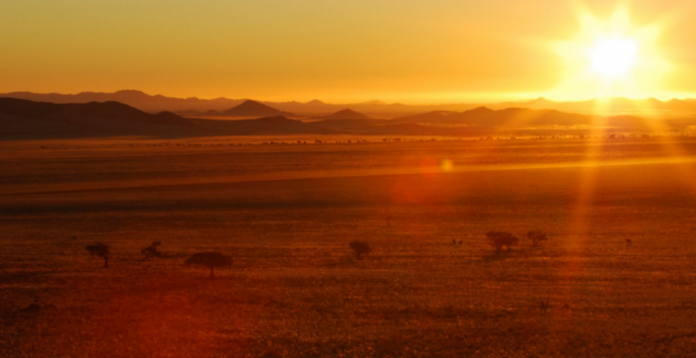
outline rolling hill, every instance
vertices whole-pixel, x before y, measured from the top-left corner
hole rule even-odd
[[[323,117],[321,118],[326,119],[369,119],[369,117],[363,114],[350,109],[345,109]]]
[[[283,112],[256,102],[248,101],[231,113],[271,113],[272,115],[255,119],[235,120],[221,120],[185,118],[169,112],[150,114],[118,102],[93,102],[82,104],[59,104],[0,97],[0,139],[62,138],[124,136],[173,137],[282,134],[426,135],[459,136],[478,136],[499,133],[526,133],[532,135],[535,130],[563,130],[577,133],[591,126],[614,130],[648,130],[659,127],[677,129],[694,124],[695,120],[670,121],[627,116],[604,117],[569,113],[552,110],[536,110],[521,108],[509,108],[498,111],[483,107],[461,112],[451,111],[435,111],[388,120],[368,119],[356,112],[343,111],[328,117],[356,117],[342,119],[334,118],[305,122],[276,114]]]
[[[252,117],[260,117],[283,116],[293,116],[292,113],[282,111],[264,104],[251,100],[247,100],[242,103],[232,108],[222,112],[221,114],[227,116]]]
[[[419,123],[495,127],[504,126],[515,127],[538,126],[610,126],[632,128],[643,128],[650,125],[650,120],[633,116],[614,116],[608,117],[562,112],[554,110],[538,110],[523,108],[508,108],[496,111],[485,107],[480,107],[463,112],[443,111],[436,111],[415,115],[397,118],[392,121],[399,123]]]
[[[93,102],[82,104],[59,104],[43,102],[39,102],[10,98],[0,98],[0,138],[45,138],[82,137],[128,135],[143,135],[160,136],[192,134],[201,134],[199,120],[183,118],[170,112],[163,112],[156,114],[147,113],[118,102]]]
[[[571,113],[596,114],[605,116],[622,115],[634,115],[642,117],[659,117],[663,118],[691,116],[696,110],[696,99],[676,99],[661,101],[653,98],[634,100],[618,97],[614,98],[610,97],[580,101],[556,102],[541,97],[529,101],[490,103],[449,103],[426,105],[412,105],[374,101],[346,104],[333,104],[315,100],[307,102],[290,101],[286,102],[276,102],[260,101],[256,102],[287,113],[267,113],[259,116],[287,115],[291,112],[302,116],[321,117],[349,108],[357,112],[370,115],[375,118],[391,118],[435,111],[466,111],[483,106],[495,110],[510,108],[549,109]],[[150,113],[157,113],[167,111],[193,116],[200,115],[215,115],[215,112],[205,113],[211,110],[221,112],[242,104],[246,100],[225,98],[201,99],[196,97],[180,98],[157,95],[151,95],[135,90],[123,90],[112,93],[86,92],[71,94],[16,92],[0,94],[0,97],[6,97],[56,103],[79,103],[117,101]]]

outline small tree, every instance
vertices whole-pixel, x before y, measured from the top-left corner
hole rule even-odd
[[[490,231],[492,232],[485,233],[489,241],[489,244],[497,249],[497,251],[501,251],[503,246],[506,246],[509,252],[511,245],[518,245],[519,239],[510,233],[501,231]]]
[[[367,243],[368,242],[355,240],[349,243],[349,247],[355,251],[356,255],[356,259],[361,259],[361,255],[363,254],[367,254],[371,252],[371,248],[369,244]]]
[[[100,242],[97,242],[93,245],[87,245],[86,248],[90,255],[98,256],[104,259],[104,268],[108,268],[108,263],[110,252],[110,246]]]
[[[208,268],[210,271],[210,277],[214,279],[214,268],[223,268],[228,267],[232,265],[232,259],[228,256],[218,252],[202,252],[194,254],[185,261],[185,265],[190,266],[199,266]]]
[[[148,246],[141,250],[141,254],[147,259],[151,257],[162,257],[162,252],[158,251],[158,247],[161,246],[161,242],[157,241],[153,241],[151,245]]]
[[[532,240],[532,246],[536,247],[543,241],[547,241],[548,239],[546,234],[540,231],[530,231],[527,233],[527,237]]]

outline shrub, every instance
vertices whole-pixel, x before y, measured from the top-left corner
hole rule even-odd
[[[88,245],[85,247],[89,254],[94,256],[98,256],[104,259],[104,268],[108,268],[108,263],[110,252],[110,246],[100,242],[97,242],[93,245]]]
[[[349,243],[349,247],[355,251],[356,255],[356,259],[360,259],[362,254],[367,254],[371,252],[371,248],[369,244],[367,243],[368,242],[355,240]]]
[[[185,265],[190,266],[199,266],[208,268],[210,271],[210,277],[214,279],[214,269],[228,267],[232,265],[232,259],[228,256],[218,252],[201,252],[192,255],[185,261]]]
[[[162,252],[158,251],[158,247],[161,246],[161,242],[157,241],[153,241],[151,245],[148,246],[141,250],[141,254],[147,259],[151,257],[162,257]]]
[[[548,239],[545,233],[544,233],[540,231],[530,231],[527,233],[527,237],[532,240],[532,246],[536,247],[543,241],[547,241]]]
[[[510,250],[510,246],[519,244],[519,239],[510,233],[501,231],[493,231],[486,233],[486,235],[489,241],[489,244],[497,249],[497,251],[501,251],[503,246],[506,246],[508,251]]]

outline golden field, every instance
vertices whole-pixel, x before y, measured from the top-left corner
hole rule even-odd
[[[468,140],[413,138],[356,144],[358,138],[332,137],[317,145],[314,137],[220,138],[181,140],[112,139],[0,142],[0,357],[688,357],[696,346],[696,249],[692,240],[696,231],[696,141],[688,138],[659,138],[532,140]],[[218,251],[230,255],[235,263],[211,281],[206,270],[182,266],[186,257],[198,251]],[[499,253],[489,246],[484,233],[494,230],[508,231],[521,238],[520,245]],[[110,268],[86,253],[85,246],[98,241],[112,245]],[[347,243],[357,239],[369,242],[373,252],[357,261]],[[158,240],[166,257],[144,260],[139,250]],[[531,230],[545,231],[550,240],[535,248],[523,235]]]

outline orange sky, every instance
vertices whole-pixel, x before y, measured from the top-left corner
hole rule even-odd
[[[651,56],[658,56],[664,67],[658,74],[645,65],[632,73],[643,85],[636,96],[683,97],[696,92],[696,21],[689,19],[696,9],[696,1],[686,0],[601,1],[515,0],[464,1],[460,0],[296,0],[164,0],[1,0],[0,5],[0,49],[0,92],[21,91],[75,93],[83,91],[111,92],[122,89],[138,89],[149,93],[180,97],[197,96],[203,98],[225,97],[307,101],[316,98],[337,103],[377,99],[413,103],[430,103],[509,100],[543,95],[551,98],[578,99],[595,94],[622,95],[612,89],[599,93],[592,84],[582,84],[584,91],[567,90],[581,87],[568,79],[577,76],[582,66],[558,54],[558,43],[567,43],[571,49],[582,39],[582,13],[593,15],[602,29],[618,8],[630,15],[631,30],[651,28]]]

